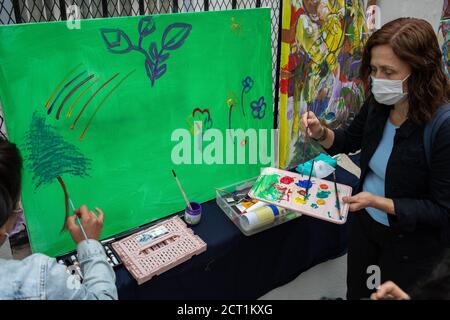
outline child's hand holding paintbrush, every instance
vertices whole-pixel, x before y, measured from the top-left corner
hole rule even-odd
[[[71,235],[73,239],[77,244],[82,241],[88,239],[99,240],[102,230],[104,219],[104,214],[100,208],[95,208],[98,214],[98,216],[92,211],[90,211],[86,205],[82,205],[79,209],[74,210],[74,214],[67,218],[67,228]],[[76,223],[79,218],[79,224]]]

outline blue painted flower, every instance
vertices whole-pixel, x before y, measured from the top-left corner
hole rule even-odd
[[[264,100],[264,96],[260,96],[259,100],[251,102],[252,114],[255,119],[260,119],[264,118],[266,109],[266,104]]]
[[[243,91],[244,93],[248,93],[252,88],[254,83],[253,79],[251,77],[247,76],[242,82],[243,87]]]

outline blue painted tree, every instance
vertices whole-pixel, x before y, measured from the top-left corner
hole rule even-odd
[[[91,160],[87,158],[81,153],[77,147],[65,141],[53,126],[45,123],[45,117],[40,115],[36,112],[34,112],[30,126],[25,138],[25,149],[26,153],[25,158],[28,167],[33,173],[32,180],[36,189],[44,185],[53,183],[56,179],[60,184],[64,192],[65,208],[65,213],[66,217],[61,231],[65,230],[69,209],[68,202],[69,198],[66,186],[61,176],[70,174],[74,176],[83,177],[89,176],[87,172],[90,168]]]
[[[167,70],[166,60],[170,57],[170,51],[176,50],[183,45],[193,26],[185,23],[174,23],[168,26],[164,31],[161,42],[161,49],[159,49],[157,44],[154,40],[150,44],[148,50],[144,49],[142,44],[144,39],[156,30],[156,27],[152,16],[143,17],[139,22],[138,27],[139,40],[137,45],[132,44],[130,38],[123,30],[117,29],[102,28],[100,31],[103,39],[109,52],[116,54],[125,54],[131,51],[138,51],[146,57],[144,62],[147,75],[151,82],[152,88],[156,80],[163,76]]]

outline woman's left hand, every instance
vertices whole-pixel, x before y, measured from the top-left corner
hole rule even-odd
[[[348,203],[349,205],[349,211],[353,212],[356,211],[369,207],[373,207],[373,205],[375,201],[375,196],[372,194],[368,192],[361,192],[353,196],[347,197],[343,197],[343,199],[344,203]]]

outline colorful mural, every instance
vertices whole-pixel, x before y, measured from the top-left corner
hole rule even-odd
[[[440,25],[438,33],[439,40],[441,45],[443,56],[443,62],[448,75],[450,76],[450,5],[449,0],[445,0],[444,3]]]
[[[319,144],[308,142],[304,144],[304,130],[301,123],[301,115],[308,110],[313,112],[325,123],[332,128],[347,125],[358,111],[363,102],[364,96],[364,85],[358,77],[362,50],[368,35],[364,5],[362,0],[284,0],[283,9],[281,60],[279,121],[280,135],[280,167],[289,168],[314,156],[321,151]]]

